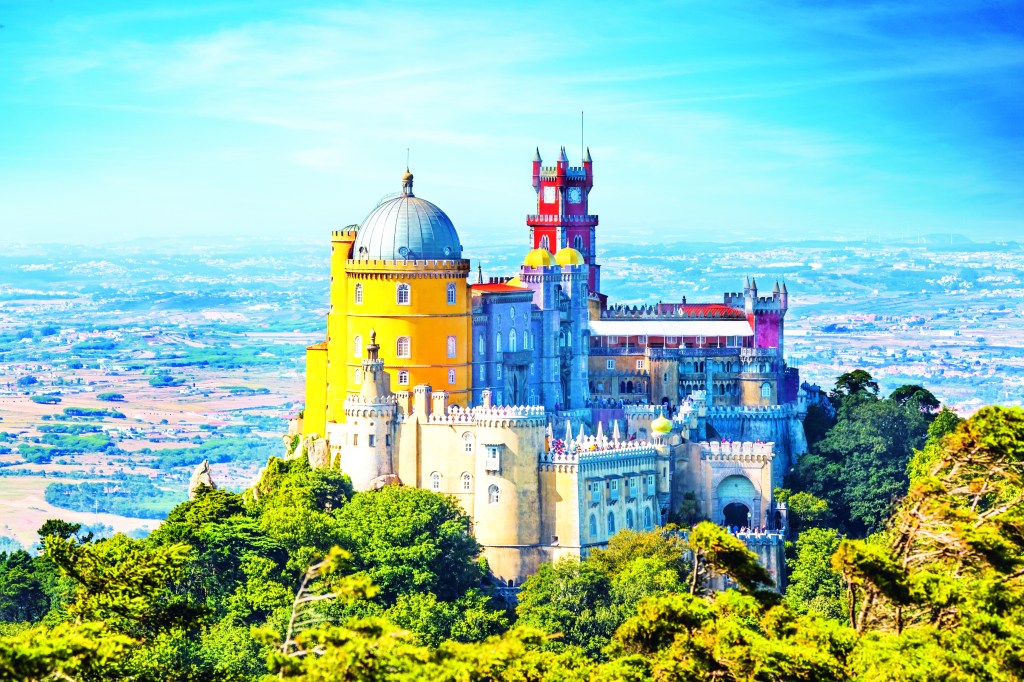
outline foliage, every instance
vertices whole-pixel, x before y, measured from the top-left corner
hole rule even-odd
[[[839,399],[852,396],[857,397],[877,396],[879,391],[879,385],[867,371],[858,369],[843,374],[838,377],[835,384],[833,395]]]
[[[892,400],[879,400],[875,394],[875,383],[866,371],[858,370],[840,376],[833,397],[838,401],[837,422],[806,456],[802,456],[787,479],[788,487],[797,492],[805,492],[825,501],[840,531],[855,537],[862,537],[883,527],[894,502],[906,492],[908,481],[906,470],[914,450],[923,446],[929,423],[927,415],[920,410],[916,401],[910,400],[903,404]],[[817,523],[828,523],[827,516]]]
[[[940,401],[928,390],[918,385],[904,385],[896,389],[889,395],[888,399],[898,403],[904,405],[912,401],[916,403],[921,411],[931,413],[940,408]]]
[[[176,378],[168,374],[160,374],[150,378],[149,382],[150,386],[157,388],[180,387],[185,383],[183,379]]]
[[[385,604],[394,604],[400,595],[415,592],[430,592],[443,600],[454,600],[471,587],[478,585],[487,572],[478,559],[480,547],[470,531],[470,520],[453,498],[421,489],[396,486],[386,486],[372,493],[355,496],[338,514],[340,545],[352,553],[354,568],[366,572],[380,590],[380,601]]]
[[[96,399],[101,401],[112,402],[124,402],[125,398],[123,394],[115,392],[101,392],[96,395]]]
[[[47,393],[49,394],[34,395],[29,397],[29,400],[35,403],[47,405],[60,403],[62,399],[59,394],[53,393]]]
[[[197,465],[205,459],[212,464],[219,463],[249,461],[265,461],[274,454],[280,451],[280,439],[249,437],[231,437],[227,438],[213,438],[193,447],[154,449],[144,448],[139,453],[153,457],[151,464],[154,468],[164,469]]]
[[[845,619],[847,610],[845,599],[845,586],[840,574],[831,567],[830,558],[838,548],[841,538],[834,530],[822,528],[807,528],[800,533],[795,543],[796,556],[789,561],[789,580],[784,597],[785,603],[798,613],[808,613],[838,621]]]
[[[175,505],[183,500],[184,493],[165,490],[147,481],[127,479],[106,482],[60,483],[49,483],[43,493],[47,502],[55,506],[75,511],[112,513],[117,515],[139,518],[157,519],[164,518]]]

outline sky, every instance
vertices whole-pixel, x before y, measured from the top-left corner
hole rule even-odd
[[[582,137],[595,159],[591,211],[600,215],[599,244],[759,239],[887,239],[953,232],[981,241],[1024,237],[1024,1],[785,2],[736,1],[537,3],[230,1],[0,0],[0,242],[93,243],[162,238],[328,239],[330,230],[360,222],[383,195],[398,191],[408,152],[417,195],[436,203],[452,218],[465,244],[526,243],[525,215],[536,209],[530,169],[535,147],[552,164],[562,144],[578,164]]]

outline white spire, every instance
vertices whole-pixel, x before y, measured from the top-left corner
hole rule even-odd
[[[613,421],[613,434],[612,436],[613,440],[617,442],[621,440],[621,437],[619,427],[619,423],[617,419]]]

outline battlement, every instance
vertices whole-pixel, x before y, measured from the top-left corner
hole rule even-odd
[[[769,416],[774,417],[787,417],[791,415],[793,410],[791,405],[758,405],[756,406],[709,406],[707,409],[708,416],[713,417]]]
[[[706,303],[698,304],[686,303],[684,298],[683,303],[663,303],[637,306],[621,305],[610,306],[606,309],[601,311],[601,320],[634,320],[639,319],[662,320],[695,319],[703,320],[732,319],[739,320],[747,318],[745,312],[740,308],[714,303]]]
[[[504,406],[463,408],[457,405],[453,405],[448,408],[447,414],[436,412],[432,412],[426,421],[431,424],[452,424],[494,426],[543,426],[546,421],[546,412],[544,407],[539,405]]]
[[[699,444],[702,459],[729,461],[753,461],[760,462],[769,461],[774,458],[774,443],[743,441],[745,442],[714,441],[708,442],[704,441]]]
[[[586,180],[586,168],[571,166],[565,169],[565,178],[572,180]],[[559,175],[557,167],[541,167],[539,177],[547,180],[557,179]]]
[[[565,215],[551,214],[528,214],[526,220],[528,225],[541,225],[546,224],[557,225],[565,223],[575,223],[584,226],[596,226],[598,223],[598,216],[593,214],[581,215],[563,214]]]
[[[556,440],[548,451],[540,453],[539,464],[576,464],[606,461],[627,457],[656,456],[655,446],[647,441],[625,441],[609,439],[602,436],[586,436],[568,441]]]
[[[352,274],[367,274],[379,277],[401,277],[416,276],[418,272],[422,276],[432,276],[438,271],[449,271],[464,276],[468,275],[471,261],[464,259],[436,260],[387,260],[365,259],[347,259],[346,268]]]
[[[358,236],[358,226],[350,226],[352,227],[356,227],[357,229],[351,229],[347,228],[342,230],[332,230],[332,241],[344,241],[353,240]]]

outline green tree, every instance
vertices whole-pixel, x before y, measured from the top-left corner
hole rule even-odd
[[[918,385],[904,385],[896,389],[890,394],[888,399],[898,403],[904,405],[912,401],[917,403],[921,411],[930,414],[939,409],[941,405],[940,401],[928,390]]]
[[[393,604],[399,595],[416,592],[431,592],[443,601],[453,601],[480,582],[487,571],[478,560],[480,547],[470,531],[470,519],[453,498],[422,489],[399,486],[387,486],[376,491],[358,494],[337,513],[342,547],[352,553],[354,570],[365,571],[380,590],[380,603]]]
[[[857,369],[843,374],[838,377],[836,381],[833,393],[841,399],[849,396],[868,397],[877,397],[879,390],[879,385],[866,370]]]
[[[830,558],[838,548],[841,538],[834,530],[825,528],[807,528],[800,533],[795,544],[795,557],[789,561],[789,576],[784,599],[786,604],[796,612],[802,614],[809,613],[840,622],[846,617],[845,584],[841,575],[831,567]]]
[[[860,538],[883,527],[893,505],[907,490],[907,465],[915,449],[923,445],[928,426],[927,418],[914,405],[858,396],[843,398],[836,424],[808,455],[802,456],[787,479],[790,490],[808,493],[825,501],[841,531]]]
[[[49,609],[49,602],[32,556],[22,549],[8,554],[0,552],[0,622],[38,622]]]

